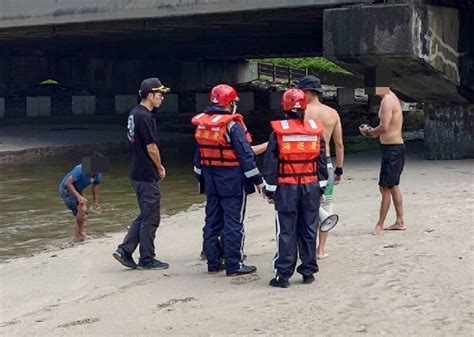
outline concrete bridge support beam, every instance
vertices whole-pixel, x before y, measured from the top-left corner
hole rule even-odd
[[[460,92],[462,81],[461,58],[466,50],[461,51],[459,43],[462,31],[460,27],[459,9],[425,5],[397,4],[389,5],[376,5],[325,10],[324,15],[324,56],[358,73],[363,73],[364,67],[377,65],[389,67],[394,72],[393,87],[408,97],[421,102],[426,102],[434,100],[460,103],[465,104],[470,102],[470,96]]]
[[[473,157],[473,129],[474,115],[473,111],[474,95],[474,41],[468,38],[474,28],[474,15],[468,10],[418,4],[403,3],[399,4],[368,5],[326,10],[324,14],[324,55],[356,73],[362,73],[365,66],[382,66],[390,68],[393,72],[392,87],[402,99],[410,101],[426,102],[425,131],[426,159],[456,159]]]

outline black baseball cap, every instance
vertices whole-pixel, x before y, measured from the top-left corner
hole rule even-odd
[[[297,87],[302,90],[315,91],[321,93],[324,91],[321,85],[321,83],[320,79],[312,75],[308,75],[300,79],[297,83]]]
[[[142,81],[140,87],[139,94],[141,95],[145,95],[149,93],[166,93],[170,91],[170,88],[167,87],[163,85],[161,81],[157,78],[147,78]]]

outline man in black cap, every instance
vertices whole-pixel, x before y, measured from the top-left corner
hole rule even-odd
[[[130,142],[131,154],[130,175],[131,183],[136,193],[140,214],[132,224],[123,242],[113,254],[114,258],[124,266],[134,269],[165,269],[170,266],[166,263],[155,259],[155,248],[154,244],[155,234],[160,222],[160,192],[159,181],[165,178],[165,169],[162,164],[158,146],[156,120],[153,111],[161,105],[164,99],[163,94],[170,90],[162,84],[158,78],[149,78],[142,81],[139,93],[141,101],[129,114],[128,123],[128,138]],[[140,243],[140,258],[138,266],[133,259],[132,254]]]
[[[324,200],[321,203],[321,208],[329,215],[333,214],[333,195],[334,185],[337,185],[341,180],[343,172],[344,153],[343,136],[342,126],[338,112],[334,109],[322,103],[320,99],[323,89],[319,78],[309,75],[301,79],[298,83],[298,88],[305,92],[308,102],[307,108],[305,114],[306,119],[320,120],[324,128],[323,135],[326,142],[327,168],[329,175],[327,182],[320,182],[320,184],[326,183],[324,196]],[[323,259],[329,256],[326,250],[326,244],[328,232],[319,231],[319,242],[317,250],[317,259]],[[331,159],[330,148],[331,139],[333,139],[335,145],[336,159],[336,168],[334,169]],[[321,215],[318,220],[325,221]]]

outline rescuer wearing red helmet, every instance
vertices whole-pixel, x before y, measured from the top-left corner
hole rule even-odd
[[[319,270],[316,259],[316,244],[318,228],[318,216],[320,204],[320,197],[323,193],[328,176],[326,163],[325,142],[322,136],[323,127],[319,120],[305,120],[304,115],[307,104],[306,96],[301,89],[290,89],[283,94],[282,105],[285,115],[285,119],[270,122],[274,132],[270,135],[269,142],[264,161],[264,170],[263,174],[265,181],[264,193],[268,201],[275,204],[276,214],[277,244],[278,249],[273,261],[274,271],[277,275],[270,282],[271,286],[285,288],[289,286],[289,280],[295,270],[298,254],[301,260],[301,265],[297,268],[297,272],[303,275],[303,283],[313,283],[314,275]]]
[[[204,185],[207,198],[204,232],[204,251],[208,261],[208,272],[213,273],[220,271],[224,258],[227,276],[231,276],[252,273],[256,271],[256,266],[247,266],[243,264],[244,228],[243,224],[245,213],[247,195],[255,192],[255,185],[260,194],[264,186],[262,177],[256,165],[255,156],[250,144],[251,138],[244,123],[242,115],[236,113],[237,109],[238,95],[235,89],[228,85],[220,84],[213,88],[210,95],[211,105],[191,120],[196,127],[195,136],[197,143],[194,161],[194,171],[197,177]],[[224,233],[224,247],[222,248],[217,238]]]

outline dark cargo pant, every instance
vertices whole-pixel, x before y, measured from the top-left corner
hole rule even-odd
[[[160,190],[158,182],[150,182],[136,181],[132,180],[131,183],[136,193],[140,214],[129,228],[128,232],[119,248],[123,249],[128,254],[132,255],[139,243],[140,261],[141,264],[146,264],[152,261],[155,256],[155,247],[154,243],[156,231],[160,223]]]
[[[318,218],[320,203],[320,189],[318,183],[308,183],[310,184],[292,185],[285,184],[280,185],[275,195],[277,240],[277,252],[273,261],[274,269],[278,277],[288,279],[293,275],[297,262],[298,254],[302,264],[297,268],[297,272],[305,276],[309,276],[320,271],[316,259],[316,244],[318,229]]]
[[[243,223],[245,215],[246,205],[246,195],[245,194],[238,196],[225,197],[214,195],[207,195],[206,214],[206,222],[203,230],[204,246],[204,251],[208,261],[208,270],[219,270],[223,258],[225,259],[227,272],[232,273],[241,268],[243,257],[243,251],[245,235]],[[219,237],[223,238],[223,246],[219,240]]]

